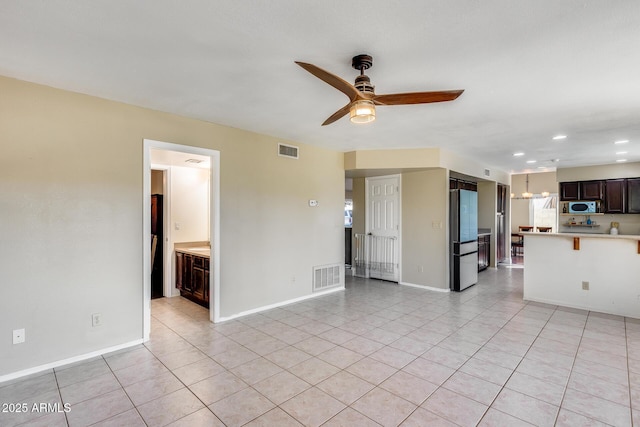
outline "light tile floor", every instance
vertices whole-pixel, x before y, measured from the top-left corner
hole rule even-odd
[[[479,285],[460,293],[440,293],[371,280],[354,279],[347,282],[348,290],[219,324],[209,323],[207,311],[181,298],[153,300],[151,341],[143,345],[0,385],[0,402],[70,404],[71,412],[0,413],[0,425],[65,426],[300,426],[477,426],[584,426],[589,425],[640,426],[640,320],[522,302],[522,268],[503,268],[482,272]]]

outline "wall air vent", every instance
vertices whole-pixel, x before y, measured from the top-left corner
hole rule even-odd
[[[313,290],[314,292],[323,290],[341,285],[341,267],[339,263],[334,265],[319,266],[313,267]]]
[[[488,169],[484,169],[484,176],[489,177],[490,175],[490,170]]]
[[[299,150],[298,147],[279,143],[278,146],[278,154],[279,156],[297,159],[299,158],[298,153]]]

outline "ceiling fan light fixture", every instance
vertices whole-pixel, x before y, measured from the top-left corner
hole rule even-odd
[[[376,116],[375,105],[372,101],[368,100],[357,100],[351,104],[350,111],[350,121],[353,123],[368,123],[374,121]]]

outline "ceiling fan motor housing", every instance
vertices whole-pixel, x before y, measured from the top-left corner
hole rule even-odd
[[[374,92],[374,86],[370,83],[370,79],[367,75],[361,74],[356,78],[354,86],[360,91],[373,94]]]
[[[369,69],[373,64],[373,60],[372,56],[363,54],[352,57],[352,67],[355,69],[360,71],[360,75],[356,79],[354,85],[359,91],[374,94],[374,86],[370,82],[370,78],[364,74],[364,70]]]

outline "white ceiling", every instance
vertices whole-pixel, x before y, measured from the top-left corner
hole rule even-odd
[[[211,162],[210,157],[196,154],[157,149],[150,149],[150,160],[152,167],[156,166],[169,166],[186,167],[204,169],[209,169],[211,166]]]
[[[352,0],[190,1],[142,0],[44,1],[0,0],[0,74],[21,79],[337,150],[442,147],[508,172],[536,171],[538,167],[560,167],[613,163],[619,158],[640,162],[640,2],[636,0],[458,0]],[[351,56],[366,52],[374,57],[374,66],[367,72],[378,93],[466,89],[458,100],[446,103],[378,108],[378,119],[370,125],[353,125],[347,117],[321,128],[322,121],[347,103],[347,97],[294,64],[294,60],[313,63],[352,82],[358,73],[351,67]],[[558,143],[550,138],[563,133],[569,137]],[[630,140],[623,146],[614,146],[614,140]],[[511,155],[519,150],[527,154],[516,159]],[[530,166],[525,160],[538,160]]]

